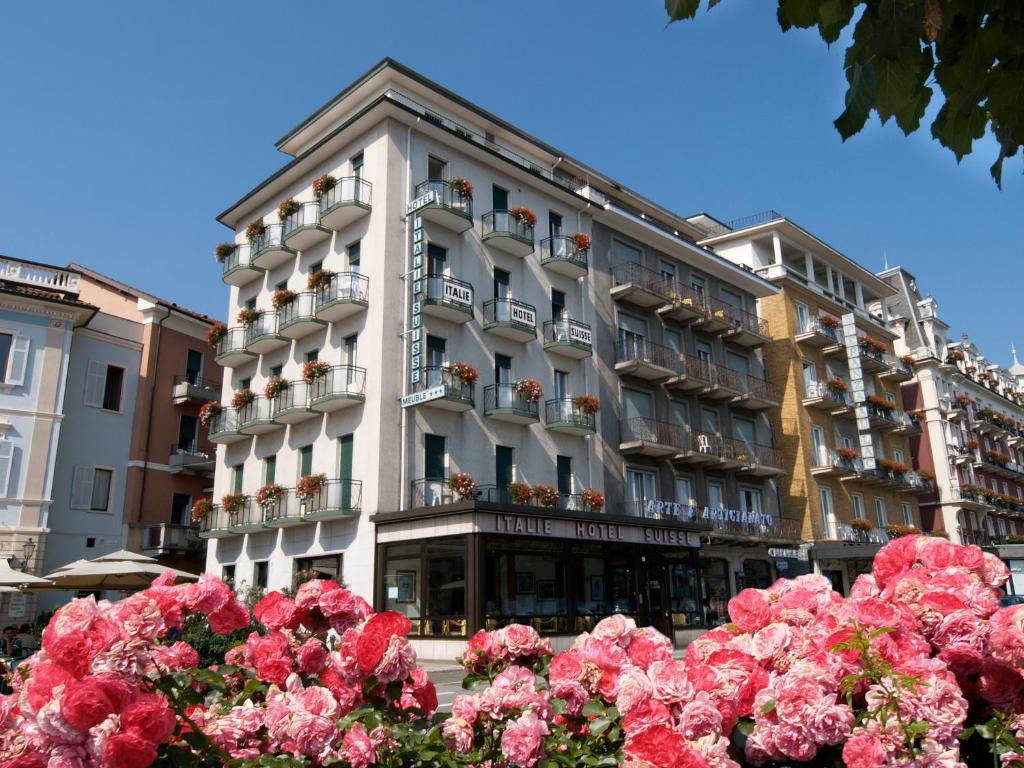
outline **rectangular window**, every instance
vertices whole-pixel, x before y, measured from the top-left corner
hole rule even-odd
[[[313,445],[307,445],[300,448],[299,455],[300,460],[299,465],[299,478],[308,476],[312,474]]]
[[[804,389],[805,395],[817,397],[822,394],[816,391],[812,393],[812,390],[817,381],[816,367],[813,361],[804,360],[802,364],[803,368],[803,373]]]
[[[364,163],[364,157],[363,152],[360,152],[352,157],[350,162],[352,170],[352,175],[356,178],[362,178]]]
[[[627,389],[622,390],[623,395],[624,415],[627,420],[639,418],[648,419],[652,418],[652,399],[650,394],[642,391]]]
[[[761,489],[740,487],[739,491],[740,499],[740,509],[744,512],[751,512],[760,514],[763,511]]]
[[[689,505],[695,505],[695,500],[693,494],[692,480],[688,477],[675,476],[675,501],[682,504]]]
[[[342,555],[329,555],[310,558],[295,558],[295,564],[296,572],[303,572],[314,578],[338,581],[342,581]]]
[[[504,495],[508,487],[514,480],[514,451],[511,447],[499,445],[495,447],[495,481],[500,494]]]
[[[198,430],[198,420],[196,416],[181,413],[179,423],[179,430],[177,446],[181,450],[195,452],[198,450],[197,440]]]
[[[660,274],[665,284],[674,287],[676,278],[676,268],[674,264],[664,260],[660,260]]]
[[[271,377],[281,377],[283,373],[283,365],[276,365],[271,368]]]
[[[664,332],[664,342],[665,346],[672,350],[673,354],[678,355],[682,354],[683,350],[683,343],[682,334],[674,330],[666,329]]]
[[[566,371],[554,370],[554,399],[563,399],[569,396],[569,375]]]
[[[708,408],[702,408],[701,415],[701,429],[705,432],[717,434],[720,428],[719,423],[719,413],[715,410]]]
[[[235,577],[236,567],[233,563],[232,565],[226,565],[222,567],[222,580],[226,582],[229,586],[233,585]]]
[[[200,351],[192,349],[188,349],[186,363],[186,380],[192,384],[198,384],[202,374],[203,355]]]
[[[356,366],[358,362],[357,355],[358,334],[354,334],[345,338],[343,342],[344,362],[345,365]]]
[[[424,434],[424,477],[428,479],[444,480],[446,472],[446,437],[438,435]]]
[[[832,501],[831,489],[824,487],[819,487],[819,499],[825,535],[825,539],[834,539],[838,538],[838,531]]]
[[[11,441],[0,439],[0,496],[4,497],[8,497],[9,493],[9,487],[14,445]]]
[[[6,381],[7,377],[8,361],[8,357],[11,350],[14,337],[10,334],[4,333],[0,333],[0,381]]]
[[[359,272],[361,252],[361,241],[356,241],[349,245],[347,251],[348,262],[350,270],[355,273]]]
[[[97,361],[89,361],[87,372],[84,402],[87,405],[113,411],[119,411],[121,407],[123,384],[125,369],[119,366],[111,365]]]
[[[304,362],[308,362],[315,361],[319,359],[319,349],[312,349],[305,353]]]
[[[695,276],[691,276],[691,288],[698,297],[703,297],[705,294],[705,280],[701,277]]]
[[[829,459],[825,442],[825,435],[824,431],[820,426],[812,425],[811,430],[813,458],[813,466],[820,467],[828,465]]]
[[[639,264],[642,259],[642,254],[641,250],[614,238],[612,244],[612,260],[613,266],[625,263],[634,263]]]
[[[865,518],[863,494],[858,493],[851,494],[854,519],[863,519]]]
[[[428,157],[428,180],[445,180],[447,177],[447,162],[430,154]]]
[[[562,233],[563,219],[561,215],[553,211],[549,211],[549,235],[552,240],[551,245],[553,254],[558,247],[561,247],[555,242],[555,238],[561,237]]]
[[[237,464],[232,469],[232,487],[234,493],[241,493],[243,489],[244,475],[244,464]]]
[[[246,377],[241,379],[239,383],[239,389],[243,390],[250,389],[252,380],[251,377]]]
[[[558,490],[563,499],[569,498],[573,491],[573,481],[572,458],[567,456],[558,455],[556,458],[556,473]]]
[[[799,332],[807,331],[810,323],[810,316],[809,309],[807,305],[799,302],[795,302],[795,307],[797,322],[797,328]]]
[[[551,309],[552,319],[556,320],[564,318],[566,314],[566,298],[565,293],[556,289],[552,289],[551,294]]]
[[[495,384],[507,384],[512,382],[512,358],[495,352],[494,360]]]
[[[683,427],[687,427],[689,422],[688,417],[688,405],[685,401],[669,400],[669,423],[675,426]]]
[[[626,490],[627,502],[633,509],[636,514],[642,513],[647,500],[655,498],[655,475],[650,472],[639,470],[627,469],[627,486]]]
[[[254,563],[253,578],[252,586],[255,588],[266,589],[268,585],[269,561],[260,561]]]
[[[175,525],[188,525],[190,521],[191,508],[192,502],[192,496],[188,494],[177,493],[173,493],[171,504],[171,517],[170,522]]]
[[[498,211],[503,211],[508,210],[509,204],[509,195],[508,191],[496,185],[492,185],[492,209]]]
[[[427,271],[428,275],[442,275],[446,273],[447,263],[447,250],[433,243],[428,243],[427,250]]]
[[[911,505],[905,502],[901,504],[901,510],[904,524],[910,526],[914,525],[913,513]]]
[[[109,469],[95,468],[93,474],[93,480],[90,509],[94,511],[109,511],[110,503],[111,484],[113,471]]]
[[[276,467],[277,459],[276,455],[265,457],[264,462],[264,483],[269,484],[274,483],[276,479]]]
[[[498,299],[507,298],[511,296],[510,285],[510,274],[506,271],[501,269],[495,268],[493,272],[493,297]]]
[[[718,481],[708,481],[707,485],[708,507],[715,509],[725,509],[725,496],[724,485]]]
[[[884,529],[887,525],[887,517],[884,498],[879,497],[875,497],[874,501],[876,521],[877,526]]]

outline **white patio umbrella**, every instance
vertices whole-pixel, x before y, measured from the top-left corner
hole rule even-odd
[[[152,558],[122,550],[90,560],[76,562],[55,571],[47,576],[53,589],[84,590],[133,590],[146,589],[158,576],[170,570],[178,580],[197,580],[198,575],[171,568],[161,564]]]
[[[50,583],[47,579],[22,572],[11,567],[7,558],[0,558],[0,586],[17,588],[26,585],[31,585],[44,586]]]

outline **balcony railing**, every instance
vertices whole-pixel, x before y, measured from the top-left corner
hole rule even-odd
[[[855,475],[858,471],[858,463],[856,458],[845,458],[840,456],[835,449],[830,449],[825,446],[819,446],[818,451],[812,456],[813,462],[812,469],[830,469]]]
[[[274,420],[299,420],[303,413],[310,413],[311,385],[303,379],[288,381],[288,386],[271,400],[271,409]]]
[[[304,519],[309,520],[319,520],[358,515],[361,509],[361,497],[362,485],[360,480],[346,479],[328,479],[322,486],[319,491],[309,498],[300,502]]]
[[[743,309],[732,307],[730,315],[736,324],[738,331],[746,332],[752,334],[765,338],[769,337],[769,326],[767,321],[761,318],[756,314]]]
[[[506,414],[519,417],[523,420],[539,420],[539,410],[537,402],[531,402],[518,392],[516,383],[499,383],[484,387],[484,416]]]
[[[417,184],[414,193],[414,199],[421,199],[428,195],[433,196],[429,205],[453,212],[467,219],[472,219],[472,198],[453,190],[449,182],[445,180],[428,180]]]
[[[245,354],[246,338],[247,328],[241,327],[233,327],[228,329],[226,334],[218,341],[215,347],[215,357],[218,358],[233,354]]]
[[[265,230],[263,235],[255,239],[251,242],[252,252],[251,258],[253,262],[260,260],[263,255],[272,252],[290,252],[284,242],[284,225],[280,223],[273,223],[269,224],[264,224]]]
[[[443,399],[458,407],[459,410],[473,408],[475,404],[474,392],[475,385],[468,384],[454,374],[452,370],[446,366],[427,366],[420,369],[420,380],[414,384],[413,391],[420,391],[428,390],[438,387],[444,387]]]
[[[472,284],[445,275],[437,274],[431,274],[425,278],[425,304],[436,306],[449,311],[461,312],[466,314],[466,320],[471,319],[473,314],[474,293]]]
[[[612,275],[613,287],[622,286],[632,286],[648,293],[657,295],[666,302],[673,300],[675,293],[672,279],[661,273],[635,262],[625,262],[612,267],[611,271]]]
[[[749,377],[743,373],[722,365],[717,365],[712,367],[713,379],[713,383],[719,387],[725,389],[739,393],[746,391],[747,381]]]
[[[257,396],[250,402],[239,409],[239,429],[243,432],[255,433],[256,430],[267,431],[266,428],[276,425],[273,418],[273,401],[262,396]]]
[[[277,327],[282,333],[291,326],[301,323],[315,323],[315,295],[312,291],[299,292],[291,301],[281,305],[277,312]]]
[[[368,306],[369,292],[369,281],[367,277],[354,272],[343,272],[331,276],[326,282],[315,289],[315,314],[318,319],[335,322],[360,312]]]
[[[690,434],[686,427],[659,421],[645,417],[634,417],[621,420],[621,443],[628,443],[636,442],[654,444],[681,451],[688,449],[690,445]]]
[[[484,214],[481,218],[482,234],[485,241],[493,237],[508,237],[529,245],[532,249],[534,242],[534,227],[529,225],[507,210],[494,210]]]
[[[227,535],[230,531],[230,515],[219,505],[214,505],[210,512],[205,515],[200,523],[199,534],[200,538],[207,538]]]
[[[811,334],[822,337],[833,344],[841,344],[840,332],[838,328],[832,325],[827,325],[822,322],[821,318],[809,318],[801,326],[798,322],[797,331],[797,335]]]
[[[235,244],[231,253],[221,259],[222,273],[223,282],[233,285],[242,285],[254,279],[265,271],[251,263],[252,250],[251,243]]]
[[[356,400],[361,401],[365,399],[366,368],[349,365],[339,365],[331,368],[325,376],[315,379],[311,385],[311,405],[318,410],[330,410],[328,403],[337,400]]]
[[[238,434],[239,422],[239,414],[237,410],[233,408],[225,407],[218,413],[212,416],[208,423],[208,435],[211,441],[214,441],[221,437]]]
[[[218,400],[222,382],[200,377],[198,373],[193,371],[188,371],[183,375],[176,375],[173,380],[172,391],[172,403],[179,404],[191,402],[196,403],[203,403]]]
[[[850,405],[850,397],[847,391],[833,389],[828,386],[827,382],[811,380],[805,384],[805,399],[823,399],[831,402],[838,406],[846,406]]]
[[[590,511],[582,493],[560,493],[553,504],[543,505],[534,499],[525,504],[515,500],[507,487],[500,487],[495,484],[478,484],[470,497],[464,498],[450,488],[450,477],[422,478],[411,481],[412,492],[411,507],[425,507],[469,501],[485,503],[508,504],[545,509],[555,508],[578,511]]]
[[[887,532],[882,528],[877,527],[867,531],[858,530],[846,523],[836,520],[825,521],[815,519],[812,523],[812,531],[814,539],[820,541],[836,541],[851,545],[862,544],[874,544],[881,545],[887,543],[889,539]]]
[[[32,264],[14,259],[0,258],[0,280],[17,283],[48,290],[75,294],[79,293],[80,276],[78,272],[49,267],[38,264]]]
[[[557,236],[541,239],[541,265],[550,267],[571,277],[577,277],[588,272],[588,250],[577,248],[572,237],[566,236]]]
[[[329,236],[329,230],[320,225],[320,203],[315,201],[299,203],[299,209],[287,217],[283,223],[283,240],[292,247],[302,250],[311,246]]]
[[[617,355],[616,364],[629,363],[654,366],[678,373],[681,372],[680,357],[679,352],[669,347],[658,344],[638,336],[627,336],[619,338],[616,349]]]
[[[244,329],[245,333],[245,345],[248,347],[254,343],[269,337],[276,337],[278,334],[278,313],[275,311],[264,311],[251,322],[246,325]]]
[[[775,402],[779,401],[777,390],[771,383],[764,379],[747,374],[745,380],[744,393],[760,400]]]
[[[155,555],[169,554],[175,552],[187,552],[198,548],[202,545],[199,536],[199,527],[191,525],[161,523],[145,526],[143,530],[143,545],[144,553]]]
[[[591,327],[584,323],[567,318],[560,318],[546,321],[543,326],[543,337],[545,346],[553,345],[558,346],[567,346],[589,355],[592,350],[593,335]]]
[[[201,449],[196,440],[180,440],[170,445],[168,462],[169,472],[173,474],[178,472],[187,471],[198,473],[205,473],[212,472],[214,467],[214,456],[209,452]]]
[[[592,432],[596,430],[596,414],[583,411],[577,404],[574,397],[564,397],[550,400],[545,403],[545,422],[548,427],[561,426]]]
[[[338,179],[333,187],[322,195],[319,201],[320,223],[332,229],[338,229],[350,223],[370,209],[372,193],[372,184],[360,177],[351,176]]]
[[[511,298],[495,298],[483,303],[483,318],[484,330],[488,330],[488,326],[502,326],[518,331],[523,335],[536,337],[536,310],[533,305]]]

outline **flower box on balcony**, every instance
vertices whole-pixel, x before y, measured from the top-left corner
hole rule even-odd
[[[334,271],[322,269],[309,275],[307,282],[307,288],[310,290],[316,290],[324,286],[329,285],[331,280],[336,274]]]
[[[575,398],[573,402],[580,411],[586,414],[594,414],[598,412],[599,408],[599,401],[597,397],[593,395],[582,395]]]
[[[223,323],[217,322],[206,332],[206,341],[212,346],[216,346],[228,333],[228,327]]]
[[[224,511],[230,513],[239,511],[245,503],[247,496],[241,493],[230,493],[222,496],[221,505]]]
[[[449,182],[449,188],[454,192],[463,198],[472,199],[474,190],[471,181],[462,177],[453,177]]]
[[[453,376],[466,386],[472,387],[477,381],[479,377],[478,371],[469,363],[462,361],[457,361],[449,365],[448,368]]]
[[[515,482],[508,485],[508,493],[512,499],[513,503],[521,505],[529,504],[534,498],[534,490],[527,482]]]
[[[296,485],[296,497],[301,501],[307,501],[317,496],[324,487],[326,483],[326,475],[321,473],[304,476],[300,479]]]
[[[580,499],[585,510],[593,512],[600,512],[603,508],[605,504],[605,499],[603,493],[594,489],[584,489],[580,494]]]
[[[548,507],[554,507],[558,505],[560,499],[560,495],[557,489],[551,485],[543,484],[538,484],[533,489],[536,500],[541,506]]]
[[[258,240],[266,234],[266,225],[260,220],[251,222],[246,228],[245,235],[247,240],[253,242]]]
[[[258,506],[263,507],[271,506],[281,499],[284,494],[284,488],[275,482],[263,485],[257,491],[254,498]]]
[[[534,379],[525,378],[516,382],[515,389],[518,394],[527,402],[531,404],[536,404],[543,396],[544,391],[542,385]]]
[[[192,522],[197,524],[202,522],[205,517],[213,511],[213,504],[211,499],[205,498],[201,498],[194,503],[191,509],[191,518]]]
[[[289,198],[280,204],[278,210],[278,217],[281,222],[284,222],[291,215],[299,211],[301,207],[300,203],[292,198]]]
[[[264,396],[268,399],[272,399],[276,397],[282,392],[288,389],[288,381],[279,376],[272,376],[267,382],[264,389]]]
[[[255,396],[251,389],[242,389],[233,395],[231,404],[233,408],[240,409],[254,401]]]
[[[526,227],[533,228],[536,223],[536,215],[530,208],[523,206],[508,209],[509,216],[516,219]]]
[[[232,255],[236,251],[236,246],[232,243],[220,243],[215,248],[215,256],[220,261]]]
[[[237,322],[243,325],[248,325],[254,322],[263,315],[263,311],[255,308],[245,307],[237,313]]]
[[[208,426],[209,422],[222,412],[223,412],[223,406],[218,402],[208,402],[201,406],[199,413],[199,420],[202,426]]]
[[[337,179],[333,176],[329,174],[325,174],[315,179],[312,185],[312,190],[315,198],[319,200],[322,196],[335,187],[337,183]]]
[[[330,365],[327,362],[319,360],[310,360],[305,363],[303,369],[303,377],[305,381],[311,383],[318,379],[327,376],[331,369]]]
[[[474,497],[477,489],[477,484],[470,474],[457,472],[450,476],[448,485],[450,490],[459,496],[460,500],[466,500]]]
[[[295,300],[298,294],[294,291],[286,289],[276,289],[272,298],[272,304],[275,309],[279,309]]]

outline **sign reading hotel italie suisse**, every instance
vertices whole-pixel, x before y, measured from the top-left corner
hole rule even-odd
[[[578,521],[510,514],[494,514],[491,531],[504,534],[529,535],[581,540],[632,543],[643,543],[667,546],[700,547],[699,533],[674,529],[603,522],[594,520]]]
[[[425,236],[422,216],[414,215],[413,221],[411,261],[409,274],[412,297],[410,324],[407,336],[409,345],[410,367],[410,384],[415,385],[419,382],[423,374],[421,370],[423,361],[422,318],[423,261],[425,246]],[[410,203],[407,210],[411,213],[434,201],[434,191],[431,191]],[[402,407],[407,407],[406,400],[419,393],[402,397]],[[434,398],[427,398],[408,403],[412,405]]]

